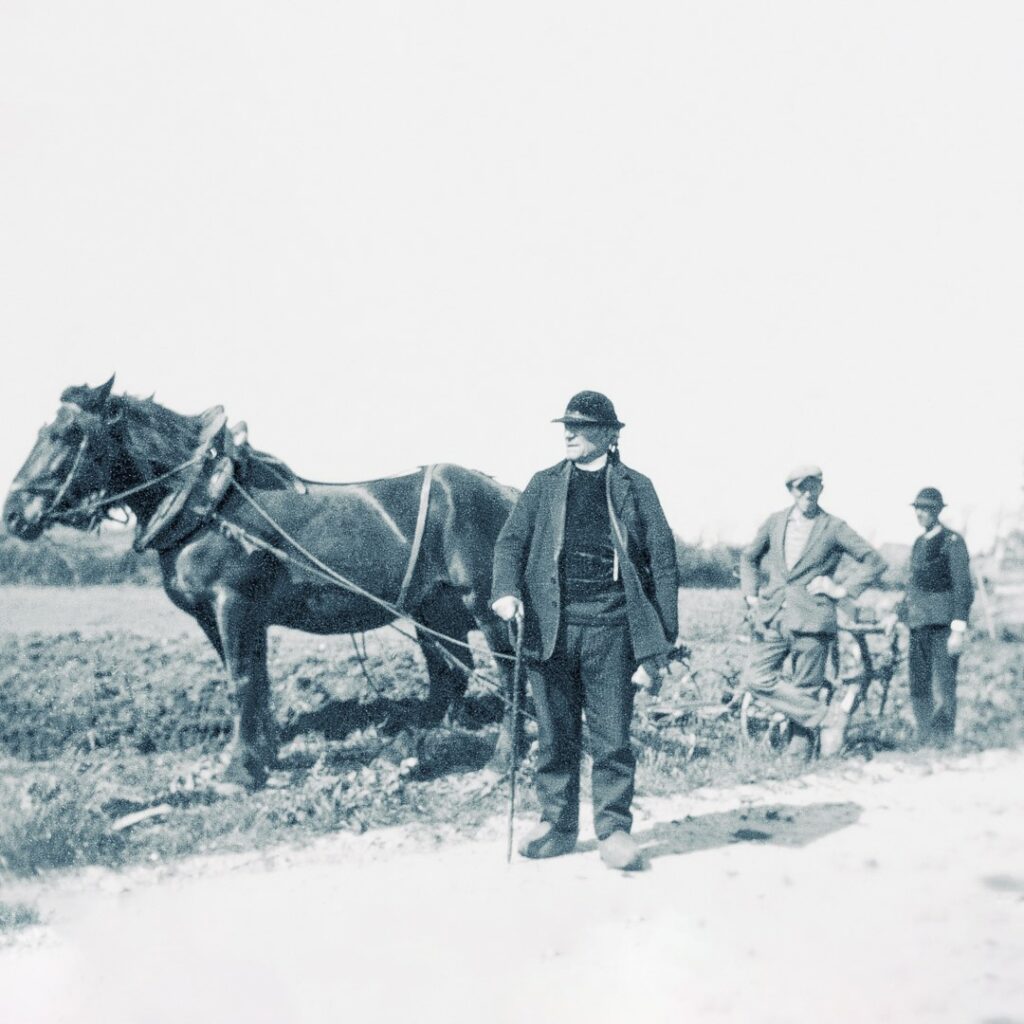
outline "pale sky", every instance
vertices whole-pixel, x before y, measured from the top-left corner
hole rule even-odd
[[[0,479],[6,487],[68,383],[100,383],[116,369],[119,390],[149,395],[184,413],[223,403],[232,419],[247,419],[253,442],[312,478],[362,479],[441,460],[473,466],[516,486],[562,456],[560,428],[548,422],[580,388],[606,390],[624,420],[623,459],[653,478],[673,527],[689,539],[744,541],[768,513],[788,503],[782,481],[791,464],[815,460],[825,468],[824,506],[875,542],[911,540],[917,529],[908,504],[921,485],[940,486],[951,503],[947,518],[977,549],[1020,507],[1024,468],[1022,366],[1024,251],[1024,4],[867,2],[545,3],[95,2],[5,0],[0,8],[0,341],[2,345]]]

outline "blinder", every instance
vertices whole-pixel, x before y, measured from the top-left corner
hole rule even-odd
[[[62,521],[71,523],[79,517],[90,529],[100,517],[98,510],[90,511],[83,500],[89,494],[102,494],[109,484],[110,472],[110,446],[107,442],[108,422],[99,414],[85,410],[74,402],[64,402],[62,408],[72,413],[74,425],[81,431],[82,437],[68,471],[42,515],[43,523],[49,523]],[[61,508],[74,491],[80,491],[78,508]],[[29,485],[23,490],[45,497],[39,490]],[[92,469],[90,477],[83,480],[83,467]],[[117,417],[109,422],[116,422]]]

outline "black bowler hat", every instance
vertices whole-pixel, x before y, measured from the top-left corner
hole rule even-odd
[[[946,506],[942,495],[938,488],[930,487],[925,487],[919,491],[916,497],[912,503],[912,507],[936,508],[940,509]]]
[[[618,420],[614,406],[610,399],[602,393],[591,391],[581,391],[570,399],[563,416],[552,421],[565,424],[600,425],[620,428],[626,425]]]

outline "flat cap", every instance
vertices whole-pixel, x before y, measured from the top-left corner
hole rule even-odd
[[[818,478],[819,480],[824,476],[821,468],[814,464],[803,464],[795,467],[787,474],[785,482],[787,487],[796,485],[808,478]]]
[[[932,487],[925,487],[920,490],[912,503],[912,507],[944,508],[945,504],[942,493],[939,489]]]

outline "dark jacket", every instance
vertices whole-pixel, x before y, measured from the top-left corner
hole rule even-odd
[[[912,628],[928,625],[945,625],[955,620],[967,621],[974,596],[974,589],[966,545],[961,535],[941,525],[939,533],[931,538],[920,536],[915,542],[911,554],[907,600],[908,625]]]
[[[760,601],[755,613],[763,624],[771,624],[793,632],[830,634],[837,631],[835,601],[827,596],[809,594],[807,584],[818,575],[832,577],[844,553],[848,554],[862,564],[844,584],[850,596],[855,597],[885,572],[886,564],[873,548],[841,519],[821,510],[816,517],[804,551],[792,569],[787,568],[784,553],[784,540],[786,525],[793,506],[770,516],[759,530],[752,543],[742,551],[740,562],[741,587],[745,596],[758,595],[758,571],[767,574],[767,582],[760,594]]]
[[[678,634],[678,578],[674,538],[652,484],[647,477],[610,458],[606,478],[613,543],[618,554],[626,602],[626,610],[634,656],[638,662],[671,651]],[[492,601],[509,594],[522,600],[525,606],[524,649],[531,657],[549,660],[554,650],[561,620],[562,600],[560,573],[567,495],[572,463],[567,460],[534,474],[499,535],[495,545]]]

